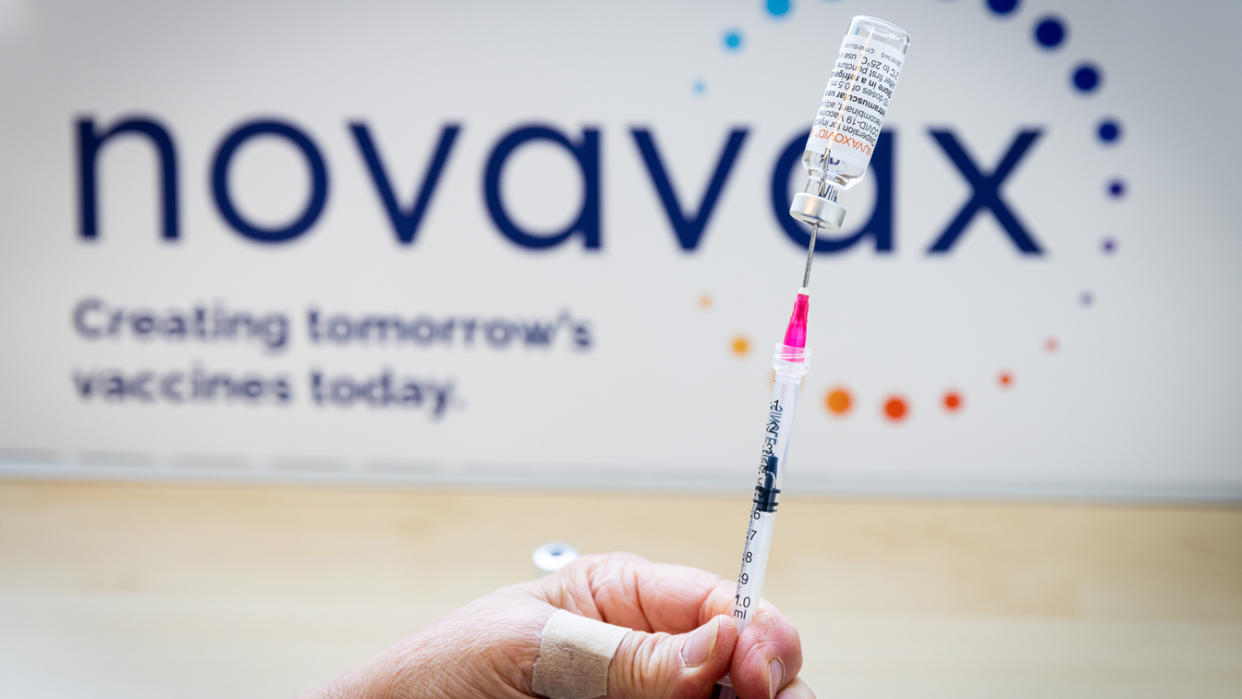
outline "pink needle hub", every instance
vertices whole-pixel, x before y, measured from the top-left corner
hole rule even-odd
[[[799,289],[788,325],[785,334],[783,344],[789,347],[800,349],[805,349],[806,344],[807,324],[809,309],[809,291],[804,287]]]

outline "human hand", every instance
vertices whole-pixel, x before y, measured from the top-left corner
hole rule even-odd
[[[386,698],[444,696],[531,697],[532,670],[539,651],[542,628],[557,608],[631,629],[622,640],[608,668],[608,697],[708,697],[715,682],[728,671],[739,698],[813,699],[813,693],[796,677],[802,662],[799,637],[789,620],[765,601],[740,637],[731,617],[734,584],[708,572],[682,566],[652,563],[630,553],[584,556],[559,571],[535,581],[508,586],[468,604],[404,640],[357,669],[311,695],[316,698],[343,697]]]

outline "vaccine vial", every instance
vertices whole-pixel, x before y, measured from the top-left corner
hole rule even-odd
[[[801,160],[808,176],[803,190],[794,196],[790,212],[795,219],[830,230],[840,229],[846,210],[837,203],[837,190],[847,189],[857,183],[865,173],[875,146],[904,61],[909,41],[908,32],[893,24],[875,17],[855,16],[843,40]]]

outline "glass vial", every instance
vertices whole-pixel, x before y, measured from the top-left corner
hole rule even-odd
[[[874,17],[855,16],[843,41],[803,154],[802,162],[807,174],[807,181],[802,191],[795,195],[790,213],[796,219],[828,229],[840,228],[846,210],[836,203],[838,189],[847,189],[857,183],[865,173],[878,138],[909,44],[909,35],[898,26]]]

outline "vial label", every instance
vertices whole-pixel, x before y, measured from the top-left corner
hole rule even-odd
[[[831,151],[827,162],[833,170],[861,173],[866,168],[879,135],[892,94],[902,67],[903,57],[899,49],[861,35],[847,35],[843,41],[838,57],[811,130],[806,149],[818,152]]]

